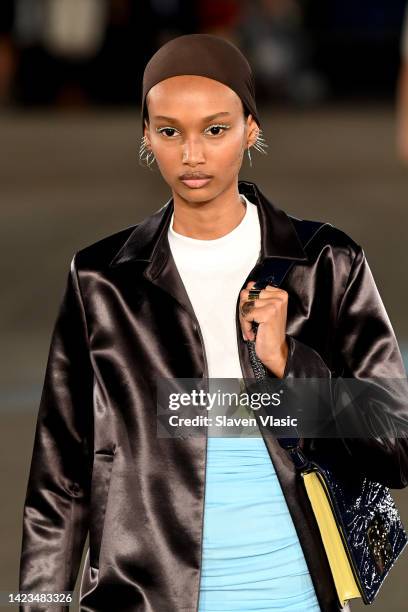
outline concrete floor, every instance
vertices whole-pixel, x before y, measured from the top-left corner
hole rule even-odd
[[[152,172],[138,165],[138,153],[141,135],[138,112],[104,113],[89,112],[80,114],[20,113],[0,115],[1,152],[0,175],[0,271],[5,287],[0,304],[1,352],[0,388],[1,404],[0,450],[2,503],[1,512],[0,591],[16,590],[21,533],[21,514],[36,419],[51,331],[71,258],[74,252],[106,235],[137,222],[163,205],[169,197],[169,191],[156,169]],[[408,217],[408,170],[395,159],[393,109],[381,107],[323,109],[299,113],[262,109],[264,136],[269,145],[268,156],[253,153],[253,169],[245,159],[241,177],[255,182],[277,206],[299,217],[329,221],[347,232],[363,246],[404,355],[408,352],[407,282],[404,272],[408,263],[407,239]],[[406,611],[408,556],[406,550],[384,585],[373,609],[386,612]],[[408,496],[406,490],[394,490],[393,494],[408,527]],[[361,603],[352,604],[353,612],[364,608]]]

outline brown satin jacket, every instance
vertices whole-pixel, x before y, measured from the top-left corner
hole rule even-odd
[[[157,437],[156,377],[197,378],[207,377],[207,364],[200,327],[173,259],[166,236],[174,204],[172,197],[164,206],[135,226],[128,227],[74,253],[62,302],[53,332],[38,417],[24,510],[19,590],[56,592],[74,589],[88,532],[90,540],[81,581],[80,610],[90,612],[197,612],[199,598],[206,463],[206,437],[164,438]],[[262,238],[259,264],[266,258],[286,258],[296,262],[280,286],[288,292],[287,335],[289,350],[284,376],[301,378],[334,376],[402,378],[406,375],[397,341],[361,246],[341,230],[329,224],[320,231],[313,250],[306,256],[290,216],[270,202],[253,182],[239,181],[239,191],[258,207]],[[341,610],[315,518],[301,482],[288,455],[271,435],[264,438],[298,535],[322,612]],[[347,449],[340,439],[326,446],[343,465],[355,465],[389,488],[404,488],[408,481],[408,446],[406,438],[380,440],[373,437],[354,441]],[[244,377],[253,377],[246,344],[240,330],[237,295],[236,329],[239,353]],[[397,407],[395,417],[408,418],[408,400]],[[241,287],[256,277],[256,265]],[[22,605],[20,610],[45,610],[47,606],[31,608]],[[364,410],[356,410],[356,419],[363,418]]]

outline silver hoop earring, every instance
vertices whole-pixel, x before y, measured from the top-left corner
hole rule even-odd
[[[147,165],[145,166],[149,167],[154,163],[155,159],[155,157],[152,151],[147,148],[147,141],[144,135],[141,140],[141,144],[139,150],[139,158],[141,163],[142,161],[142,165]]]
[[[250,165],[251,168],[252,166],[252,161],[250,151],[250,147],[248,147],[247,150],[248,157]]]

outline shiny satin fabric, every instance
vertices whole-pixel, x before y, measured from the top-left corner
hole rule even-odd
[[[65,292],[52,336],[38,418],[24,510],[19,590],[73,591],[88,530],[90,544],[81,581],[81,610],[85,612],[196,612],[199,597],[207,438],[158,438],[156,432],[156,377],[199,378],[207,375],[207,365],[199,325],[169,249],[167,231],[173,209],[173,199],[137,225],[126,228],[78,251],[72,259]],[[242,286],[255,279],[259,264],[267,257],[285,257],[296,262],[281,286],[289,293],[287,333],[289,351],[285,377],[324,377],[329,376],[405,378],[406,374],[396,339],[361,246],[341,230],[328,224],[308,257],[302,247],[290,216],[270,202],[253,182],[239,181],[239,190],[258,206],[262,240],[260,259]],[[339,610],[335,588],[310,504],[290,458],[271,435],[264,438],[293,520],[322,612]],[[346,468],[353,465],[370,470],[378,482],[401,489],[408,483],[408,440],[399,438],[386,442],[368,438],[346,447],[341,440],[319,440]],[[244,376],[253,377],[247,350],[236,311],[237,342]],[[408,400],[398,405],[396,417],[408,418]],[[43,610],[47,607],[31,608],[23,606],[19,610]],[[315,441],[307,439],[304,444],[311,447]]]

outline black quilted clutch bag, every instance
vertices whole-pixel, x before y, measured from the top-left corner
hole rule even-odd
[[[339,601],[342,606],[350,599],[361,597],[365,604],[372,604],[389,571],[407,544],[408,538],[393,499],[388,488],[358,473],[344,475],[329,457],[307,458],[299,445],[299,438],[277,438],[280,445],[287,450],[303,482],[316,519],[332,573]],[[262,289],[268,284],[279,286],[294,262],[285,260],[269,261],[258,276],[254,289]],[[297,229],[305,249],[324,224],[311,221],[296,220]],[[267,377],[266,370],[256,354],[254,341],[247,341],[249,355],[255,378],[260,382]],[[255,332],[258,324],[254,323]]]

